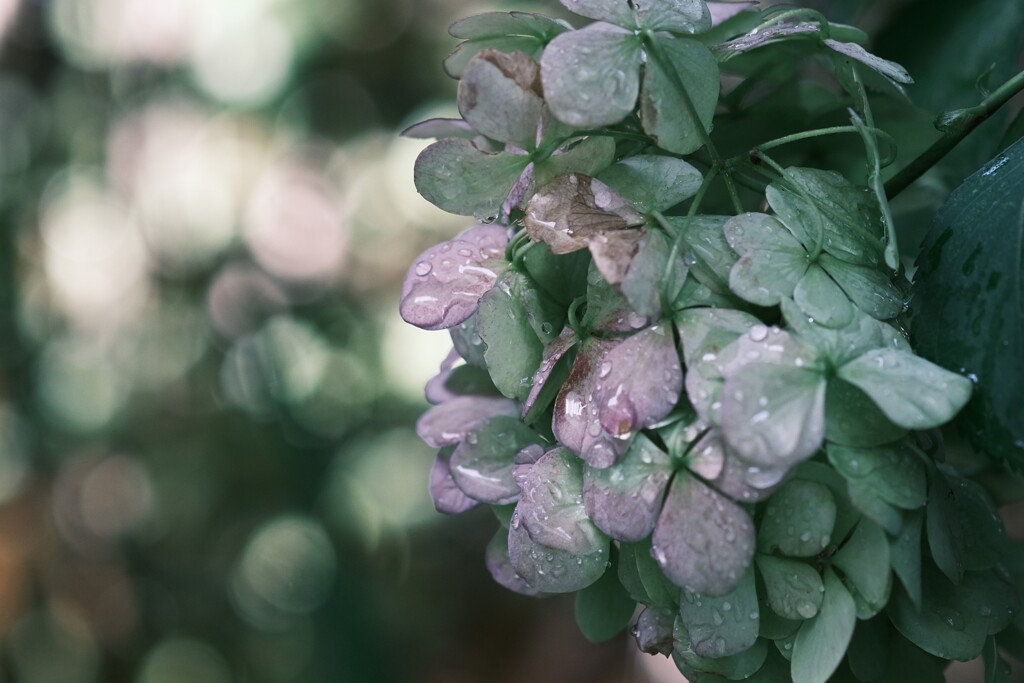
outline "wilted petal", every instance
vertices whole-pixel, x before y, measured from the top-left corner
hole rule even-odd
[[[490,418],[500,415],[519,416],[519,405],[514,401],[503,398],[492,398],[473,396],[462,396],[432,407],[419,418],[416,427],[417,433],[424,442],[433,447],[440,447],[460,443],[468,433]]]
[[[673,628],[676,615],[676,611],[667,607],[647,607],[639,615],[634,631],[638,648],[648,654],[660,654],[667,655],[671,653],[673,646]]]
[[[592,262],[587,279],[587,306],[582,325],[592,331],[617,332],[634,332],[648,326],[653,321],[632,309],[620,289],[610,284],[596,266]]]
[[[594,264],[609,283],[614,284],[619,284],[623,282],[639,248],[644,232],[640,230],[621,230],[601,233],[588,238],[587,242]]]
[[[626,438],[638,429],[649,427],[669,414],[678,401],[682,387],[683,374],[671,328],[665,325],[654,325],[630,337],[608,352],[597,368],[597,382],[594,393],[600,416],[600,422],[606,432],[617,438]]]
[[[695,592],[718,596],[731,592],[745,574],[753,556],[755,544],[754,526],[746,511],[695,478],[676,477],[671,486],[652,538],[652,553],[669,579],[677,585]]]
[[[560,593],[577,591],[597,581],[608,567],[609,545],[607,538],[588,554],[579,554],[541,545],[532,539],[521,519],[518,509],[513,513],[508,534],[508,555],[514,571],[536,590],[547,593]]]
[[[556,448],[547,453],[531,467],[523,483],[522,494],[517,510],[524,525],[535,542],[550,548],[555,548],[578,555],[588,555],[608,545],[608,539],[594,524],[587,515],[583,500],[583,462],[566,448]]]
[[[437,456],[430,472],[429,491],[436,510],[446,514],[459,514],[477,506],[477,501],[467,496],[455,483],[450,473],[449,462],[449,454],[443,450]]]
[[[587,468],[584,475],[584,502],[588,514],[598,528],[617,540],[638,541],[648,536],[653,530],[660,510],[665,488],[673,472],[672,465],[668,456],[643,435],[638,435],[619,462],[604,469]]]
[[[912,84],[913,80],[905,68],[899,64],[879,57],[865,50],[862,46],[855,43],[842,42],[826,38],[823,42],[827,46],[838,53],[863,64],[892,81],[902,84]]]
[[[554,254],[563,254],[578,250],[588,245],[590,239],[602,234],[622,231],[642,224],[645,220],[625,200],[609,187],[600,181],[580,173],[570,173],[560,176],[539,190],[531,199],[527,207],[524,223],[528,233],[535,240],[547,243]]]
[[[421,254],[409,268],[402,289],[400,307],[401,316],[409,323],[428,330],[447,329],[465,321],[477,308],[480,297],[491,289],[499,274],[508,265],[501,259],[507,239],[506,230],[500,226],[482,225],[468,229],[455,239],[432,247]]]
[[[436,405],[457,397],[458,395],[449,390],[445,385],[446,382],[451,373],[453,367],[461,358],[457,350],[453,347],[446,358],[441,363],[438,374],[431,378],[425,385],[425,397],[429,403]]]
[[[820,24],[816,22],[802,22],[804,23],[792,24],[782,23],[760,29],[755,33],[749,33],[716,47],[718,51],[726,53],[739,54],[750,51],[781,40],[796,36],[813,36],[820,32],[821,28]]]
[[[525,53],[516,51],[508,54],[485,48],[469,62],[460,80],[458,90],[458,106],[463,118],[478,132],[493,139],[514,144],[522,149],[532,149],[536,142],[537,129],[541,116],[542,101],[539,65]]]
[[[508,532],[501,527],[488,544],[485,553],[485,561],[487,569],[496,583],[519,594],[530,596],[536,596],[539,592],[518,575],[509,558],[508,539]]]

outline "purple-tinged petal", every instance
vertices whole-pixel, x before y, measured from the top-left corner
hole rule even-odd
[[[587,515],[583,500],[583,462],[566,448],[557,448],[550,451],[534,464],[526,476],[522,488],[522,494],[517,510],[530,536],[536,543],[578,555],[588,555],[608,545],[608,539],[594,524]]]
[[[460,119],[438,118],[432,118],[412,125],[401,132],[400,136],[418,139],[438,139],[450,137],[458,137],[472,140],[479,134],[471,128],[468,123]]]
[[[638,541],[646,537],[653,531],[661,506],[665,490],[673,471],[669,457],[642,434],[634,439],[630,447],[619,462],[603,469],[587,468],[584,474],[584,503],[588,514],[598,528],[617,540],[628,541]]]
[[[587,279],[587,309],[581,324],[589,330],[616,332],[634,332],[648,326],[651,320],[631,309],[624,295],[607,281],[596,265],[591,264]]]
[[[476,506],[478,501],[469,498],[455,483],[450,473],[449,458],[443,449],[437,456],[430,472],[429,489],[436,511],[447,514],[458,514],[466,511]]]
[[[463,322],[476,311],[480,297],[491,289],[499,274],[507,265],[501,258],[507,237],[502,227],[489,225],[471,227],[455,239],[432,247],[421,254],[408,269],[401,295],[400,312],[406,321],[421,328],[431,330],[450,328]]]
[[[524,418],[537,401],[555,367],[563,357],[579,340],[574,330],[570,327],[566,326],[558,337],[549,343],[544,350],[540,365],[534,375],[531,389],[523,404],[522,414]]]
[[[528,584],[516,571],[509,558],[508,539],[508,534],[505,529],[500,528],[488,544],[485,553],[485,561],[487,569],[496,583],[514,592],[528,596],[536,596],[540,593]]]
[[[546,593],[561,593],[577,591],[590,585],[599,579],[608,567],[609,543],[607,539],[588,554],[578,554],[542,545],[533,540],[522,522],[518,508],[511,518],[508,535],[508,555],[514,571],[536,590]]]
[[[457,395],[450,391],[445,385],[446,382],[451,373],[452,369],[461,358],[457,350],[453,347],[441,364],[439,369],[439,373],[426,382],[425,389],[425,398],[430,403],[436,405],[455,398]]]
[[[547,243],[554,254],[563,254],[582,249],[596,236],[628,230],[644,223],[644,217],[638,213],[617,193],[601,181],[580,173],[570,173],[560,176],[539,190],[531,199],[527,207],[524,224],[528,233],[534,240]]]
[[[492,505],[507,505],[519,499],[520,489],[513,475],[516,454],[529,445],[542,443],[540,436],[515,417],[496,416],[469,433],[464,441],[456,448],[449,463],[452,477],[459,488],[473,499]]]
[[[694,592],[717,596],[724,595],[732,591],[745,574],[754,554],[755,534],[753,523],[745,510],[693,477],[682,476],[674,479],[652,537],[652,553],[668,578],[678,585]]]
[[[717,430],[710,430],[691,450],[688,468],[700,476],[718,491],[735,501],[746,503],[756,502],[768,497],[781,482],[787,468],[766,471],[757,467],[751,474],[751,466],[739,459],[726,448],[721,432]]]
[[[604,356],[620,342],[616,340],[608,340],[592,337],[582,344],[569,375],[555,401],[552,429],[555,436],[560,443],[577,453],[582,453],[590,417],[590,407],[593,403],[598,368]]]
[[[669,414],[678,401],[683,383],[683,374],[671,328],[665,325],[654,325],[625,340],[605,355],[598,366],[594,395],[598,405],[601,426],[613,437],[624,439],[640,428],[649,427]]]
[[[639,249],[644,232],[640,230],[630,230],[607,231],[587,238],[587,244],[592,256],[594,263],[608,282],[617,285],[623,283]]]
[[[676,610],[666,607],[658,607],[652,606],[644,609],[639,616],[634,631],[638,647],[643,653],[669,655],[674,647],[673,630],[676,614]]]
[[[457,444],[463,440],[469,432],[487,420],[498,415],[518,416],[519,410],[518,404],[510,399],[469,396],[462,396],[430,408],[421,416],[416,425],[417,433],[424,442],[433,447],[440,447]]]
[[[493,139],[514,144],[523,149],[531,148],[535,142],[543,104],[541,95],[540,67],[529,55],[519,51],[504,53],[488,48],[477,53],[468,63],[459,82],[457,99],[459,110],[465,120],[478,132]]]

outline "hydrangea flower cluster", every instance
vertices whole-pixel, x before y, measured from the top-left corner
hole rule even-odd
[[[881,160],[863,83],[873,78],[895,91],[910,79],[902,68],[864,51],[862,34],[803,10],[766,16],[743,5],[709,6],[701,0],[561,0],[570,11],[596,21],[578,29],[538,15],[490,13],[457,22],[451,32],[464,40],[445,65],[459,80],[459,120],[432,120],[410,128],[409,135],[438,138],[416,160],[418,190],[438,207],[482,221],[423,253],[410,267],[401,294],[400,313],[413,326],[450,332],[454,349],[425,391],[432,406],[416,425],[421,438],[439,450],[429,484],[437,509],[450,514],[490,505],[501,524],[485,555],[495,581],[526,596],[576,592],[579,626],[595,641],[631,625],[642,650],[670,655],[691,681],[941,681],[944,660],[987,656],[994,676],[1002,670],[994,636],[1022,625],[1010,547],[986,491],[942,462],[941,427],[971,396],[971,381],[914,355],[900,322],[910,285],[899,273],[889,209],[877,178]],[[741,159],[722,159],[710,137],[720,99],[720,65],[781,43],[826,61],[855,104],[848,131],[864,137],[869,178],[862,188],[835,171],[776,164],[761,146]],[[762,172],[761,211],[747,211],[736,189],[743,163]],[[733,215],[707,215],[700,210],[714,185],[727,188]]]

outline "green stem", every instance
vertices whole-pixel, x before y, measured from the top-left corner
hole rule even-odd
[[[891,199],[899,194],[942,159],[970,133],[1013,97],[1024,89],[1024,70],[1004,83],[976,106],[941,114],[936,121],[936,127],[943,132],[942,136],[886,183],[885,188],[887,197]]]
[[[636,141],[653,145],[657,144],[654,140],[648,136],[642,134],[625,131],[621,131],[606,129],[589,129],[576,131],[571,136],[565,139],[562,144],[566,141],[583,136],[601,136],[617,138]]]
[[[766,151],[783,145],[833,134],[859,134],[859,130],[855,125],[829,127],[800,132],[774,139],[756,146],[754,150]],[[889,143],[890,155],[883,165],[887,165],[895,160],[895,155],[890,153],[897,145],[895,139],[883,129],[867,127],[867,130],[878,137],[884,138]]]
[[[721,156],[701,121],[700,117],[684,83],[673,65],[664,52],[656,37],[649,31],[644,34],[644,43],[648,54],[668,76],[680,95],[688,115],[694,122],[706,147],[715,167],[721,171],[736,213],[743,213],[744,209],[736,187]]]
[[[672,281],[673,269],[681,247],[682,237],[682,230],[675,230],[662,213],[656,211],[651,214],[666,233],[673,236],[672,245],[668,257],[662,279],[662,285],[660,296],[663,311],[670,310],[670,303],[667,289]],[[687,213],[687,218],[691,219],[697,214],[706,193],[718,172],[717,167],[713,167],[703,179],[701,185],[693,199]]]

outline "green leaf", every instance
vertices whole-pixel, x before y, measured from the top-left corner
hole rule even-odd
[[[953,584],[959,583],[964,572],[965,534],[955,501],[956,494],[945,476],[936,468],[932,467],[929,474],[929,488],[926,523],[928,544],[935,563]]]
[[[623,587],[615,571],[606,571],[599,580],[577,593],[575,600],[575,617],[581,632],[590,642],[597,643],[607,641],[625,629],[632,617],[636,604]]]
[[[733,590],[726,595],[714,597],[683,590],[679,611],[680,617],[690,637],[692,651],[702,657],[716,659],[738,654],[753,646],[758,638],[760,610],[756,590],[754,571],[752,565]]]
[[[728,309],[698,308],[681,311],[676,315],[675,320],[683,348],[686,365],[691,366],[702,360],[713,363],[724,348],[756,326],[762,324],[756,317],[746,312]]]
[[[491,139],[514,144],[524,150],[530,150],[535,146],[543,101],[540,94],[540,78],[539,65],[523,52],[505,54],[487,48],[477,54],[468,64],[459,83],[457,100],[460,113],[475,130]]]
[[[579,252],[568,255],[557,256],[551,253],[550,248],[545,244],[538,244],[526,251],[523,257],[523,266],[530,277],[547,295],[567,309],[574,299],[586,294],[588,273],[590,265],[589,255],[585,252]]]
[[[977,391],[961,419],[976,449],[993,457],[1005,459],[1018,469],[1024,468],[1024,403],[1020,399],[1020,377],[1024,376],[1024,311],[1019,303],[1024,294],[1024,275],[1021,270],[1024,247],[1024,142],[1022,138],[962,184],[938,214],[918,260],[917,283],[912,306],[915,341],[921,355],[945,367],[961,369],[977,380]]]
[[[1001,517],[984,488],[979,484],[961,477],[948,477],[955,494],[955,502],[963,527],[971,532],[964,535],[965,546],[964,557],[966,570],[981,570],[990,568],[1004,561],[1007,556],[1011,541],[1007,538]]]
[[[887,609],[890,618],[901,634],[926,652],[945,659],[970,660],[982,653],[987,637],[998,633],[1010,623],[1011,617],[1019,602],[1014,588],[993,571],[966,573],[959,585],[954,585],[929,562],[923,567],[923,604],[918,610],[902,589],[896,589]]]
[[[910,429],[925,429],[939,426],[950,420],[970,398],[972,385],[968,379],[945,370],[909,352],[886,348],[872,350],[841,367],[837,373],[840,378],[862,389],[895,424]]]
[[[635,602],[646,604],[653,604],[640,578],[637,568],[636,558],[637,548],[642,544],[623,542],[618,544],[617,576],[624,589]]]
[[[773,217],[764,214],[748,213],[730,219],[724,226],[724,232],[730,246],[742,256],[731,269],[729,279],[730,289],[744,299],[762,306],[777,305],[783,297],[791,296],[795,288],[809,268],[809,257],[803,246],[783,224]]]
[[[638,541],[648,536],[653,531],[667,485],[673,471],[669,457],[643,434],[638,434],[620,461],[606,468],[600,469],[587,467],[584,476],[584,501],[588,515],[600,529],[617,540]]]
[[[896,271],[900,265],[900,260],[895,225],[882,178],[882,168],[881,159],[875,134],[868,129],[857,114],[851,112],[851,120],[863,139],[868,157],[869,165],[868,185],[874,195],[879,207],[885,230],[886,244],[884,255],[886,264],[891,271]],[[849,48],[849,56],[860,59],[851,53],[863,52],[863,48],[855,46]],[[886,67],[891,65],[903,69],[897,65],[880,60],[880,66]],[[903,82],[910,82],[909,75],[902,71],[907,80]],[[900,80],[887,74],[883,74],[895,81]],[[875,60],[879,59],[873,55],[867,55]]]
[[[924,510],[918,510],[904,516],[903,524],[897,536],[890,543],[891,562],[895,573],[903,585],[907,595],[916,608],[920,609],[922,598],[921,569],[922,555],[921,537],[924,519]]]
[[[691,273],[703,284],[720,294],[729,294],[729,273],[738,256],[727,243],[723,229],[727,216],[699,216],[690,217],[667,217],[669,222],[681,236],[683,254]]]
[[[867,395],[856,387],[835,377],[828,384],[825,401],[826,439],[829,443],[858,447],[873,447],[893,442],[905,435],[906,430],[893,424]]]
[[[635,7],[637,28],[644,28],[654,31],[669,31],[677,33],[698,33],[711,27],[711,16],[706,3],[702,0],[662,0],[661,2],[643,3],[636,3]]]
[[[721,595],[731,592],[744,575],[753,556],[755,540],[753,523],[745,510],[693,477],[677,476],[671,485],[652,537],[652,552],[667,577],[677,585],[702,594]]]
[[[687,162],[675,157],[655,155],[638,155],[623,159],[599,173],[597,177],[628,200],[641,212],[664,211],[695,195],[702,182],[701,173]]]
[[[631,6],[618,0],[560,0],[563,5],[572,12],[581,16],[618,25],[624,27],[635,28],[635,17]]]
[[[896,639],[896,635],[886,615],[881,615],[871,619],[858,622],[847,653],[847,660],[853,674],[861,681],[881,681],[889,667]]]
[[[824,578],[825,591],[821,610],[815,618],[805,623],[797,634],[793,647],[792,666],[792,683],[826,683],[841,663],[853,634],[856,618],[854,601],[842,583],[831,570],[826,570]]]
[[[567,124],[581,128],[606,126],[618,123],[633,110],[639,91],[639,70],[641,63],[641,40],[631,33],[615,26],[599,23],[583,29],[559,35],[546,48],[541,59],[542,76],[547,104],[558,119]]]
[[[645,68],[643,86],[640,98],[640,115],[643,128],[663,149],[680,154],[690,154],[704,145],[702,129],[709,132],[718,99],[720,83],[717,61],[707,47],[697,41],[684,39],[668,40],[657,38],[660,52],[668,63],[653,58],[650,50]],[[671,74],[665,69],[673,69],[684,86],[698,116],[697,121],[692,118]]]
[[[721,422],[727,443],[743,459],[755,465],[774,467],[792,465],[813,455],[821,445],[824,437],[824,402],[826,383],[822,374],[812,369],[763,364],[751,364],[727,378],[721,392]]]
[[[533,540],[538,544],[579,555],[588,555],[608,545],[608,538],[594,524],[587,515],[583,500],[583,462],[563,446],[550,451],[530,467],[521,486],[522,496],[517,507],[519,518]]]
[[[505,199],[529,161],[526,156],[502,153],[488,153],[480,150],[469,140],[457,138],[447,138],[428,146],[417,158],[414,169],[414,179],[417,190],[430,202],[450,213],[480,217],[492,217],[497,215]]]
[[[885,531],[879,526],[868,519],[862,519],[851,536],[833,557],[833,566],[841,570],[845,579],[857,592],[869,608],[866,614],[857,613],[859,618],[869,618],[883,609],[888,599],[892,584],[890,566],[890,546]]]
[[[519,487],[512,473],[516,453],[530,444],[544,444],[539,435],[515,417],[498,416],[491,419],[469,434],[453,453],[449,464],[452,477],[461,490],[474,499],[493,505],[504,505],[514,502],[519,496]]]
[[[673,648],[673,628],[676,615],[674,611],[668,608],[651,606],[644,609],[639,615],[634,631],[638,647],[643,653],[669,655]]]
[[[880,525],[890,534],[896,534],[901,527],[903,515],[899,509],[891,505],[879,496],[868,483],[863,480],[848,480],[848,491],[851,501],[855,507],[867,517]]]
[[[764,582],[768,604],[777,615],[788,620],[799,620],[810,619],[817,615],[822,604],[824,587],[821,577],[815,569],[806,563],[795,560],[774,557],[767,555],[758,555],[756,561]]]
[[[854,313],[853,308],[846,294],[819,264],[811,264],[793,291],[793,299],[800,309],[819,324],[829,328],[844,327],[852,321]]]
[[[800,480],[790,480],[768,500],[758,534],[758,547],[762,552],[775,553],[793,557],[813,557],[826,548],[831,540],[836,514],[836,504],[833,496],[827,487],[819,483]]]
[[[867,490],[894,506],[910,510],[923,506],[927,499],[927,483],[925,470],[917,454],[904,443],[876,448],[854,448],[831,444],[827,448],[829,461],[849,481],[858,481],[862,490]]]
[[[687,274],[687,268],[680,253],[676,253],[673,264],[669,268],[668,261],[671,254],[671,246],[663,232],[654,230],[646,230],[639,244],[637,252],[630,263],[625,277],[619,285],[633,311],[652,319],[661,317],[662,307],[661,302],[663,290],[667,301],[673,301],[681,290]],[[668,271],[670,280],[666,284],[665,275]]]
[[[535,184],[542,187],[564,173],[574,172],[592,176],[607,168],[615,159],[615,142],[613,138],[595,135],[571,142],[544,160],[536,163],[534,171]]]
[[[495,386],[506,396],[522,400],[527,397],[531,389],[531,380],[541,361],[544,344],[533,329],[524,300],[525,293],[530,287],[528,277],[515,271],[507,271],[488,293],[481,298],[478,313],[478,332],[485,346],[484,355],[488,369]]]
[[[667,578],[652,554],[651,539],[647,538],[636,546],[635,560],[637,572],[645,591],[649,597],[648,604],[664,606],[675,606],[679,604],[680,589]]]
[[[522,406],[522,419],[527,424],[533,426],[555,399],[568,376],[571,368],[569,352],[579,340],[572,328],[566,327],[558,338],[548,343],[543,352],[542,359],[532,379],[532,387]]]
[[[840,541],[846,537],[860,519],[861,514],[853,505],[848,493],[849,488],[843,477],[831,466],[813,460],[801,463],[793,471],[792,478],[816,483],[826,486],[831,493],[836,504],[836,516],[831,538]]]
[[[690,639],[681,619],[677,619],[674,638],[676,645],[673,653],[681,658],[686,665],[699,674],[688,675],[689,680],[701,682],[716,683],[723,680],[740,680],[749,678],[761,668],[768,655],[768,642],[760,638],[752,647],[740,653],[720,658],[706,658],[696,654],[690,646]]]

